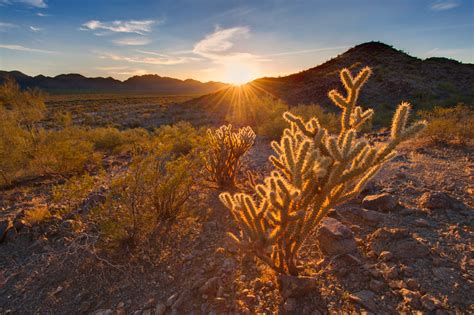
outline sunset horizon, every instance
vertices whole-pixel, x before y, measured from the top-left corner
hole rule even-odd
[[[194,2],[144,1],[136,7],[123,0],[112,8],[98,2],[67,2],[40,0],[1,0],[0,5],[0,69],[9,71],[16,70],[32,76],[39,75],[54,76],[67,73],[76,73],[89,77],[112,77],[122,81],[136,75],[153,74],[180,79],[194,79],[203,82],[211,81],[240,84],[262,77],[274,77],[287,75],[319,65],[356,45],[370,41],[380,41],[422,59],[433,57],[446,57],[465,63],[474,63],[474,49],[471,44],[474,25],[471,20],[472,1],[424,1],[417,3],[402,1],[390,4],[338,2],[331,5],[324,2],[295,2],[265,1],[257,4],[249,2],[228,2],[217,5],[214,1]],[[364,7],[365,14],[354,16],[350,12],[357,7]],[[374,19],[381,22],[378,28],[370,27]],[[286,21],[285,25],[274,21]]]

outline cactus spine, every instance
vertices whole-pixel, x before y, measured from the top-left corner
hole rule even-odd
[[[238,129],[235,133],[232,129],[232,125],[224,125],[214,131],[208,129],[207,134],[207,141],[210,149],[205,158],[206,164],[206,168],[210,175],[210,180],[216,182],[221,188],[234,186],[236,176],[240,168],[240,160],[242,156],[246,154],[253,145],[256,136],[251,127],[245,127]]]
[[[255,185],[255,195],[240,193],[232,195],[226,192],[220,195],[220,199],[231,212],[235,221],[241,229],[240,234],[229,233],[230,237],[244,250],[250,251],[276,271],[283,274],[298,275],[300,268],[297,264],[298,253],[305,241],[313,232],[330,209],[357,196],[366,184],[395,153],[395,148],[403,141],[412,137],[425,126],[425,122],[418,122],[409,127],[406,126],[410,107],[408,103],[400,104],[394,116],[390,140],[381,147],[376,147],[357,137],[357,132],[373,117],[373,109],[363,110],[357,103],[360,90],[371,74],[371,69],[365,66],[355,78],[344,68],[340,73],[340,78],[347,93],[345,97],[335,90],[329,92],[329,98],[342,109],[341,120],[341,129],[339,135],[330,135],[326,129],[322,128],[315,116],[306,122],[287,111],[283,117],[290,125],[284,132],[279,142],[273,141],[271,144],[275,154],[269,157],[275,169],[264,180],[262,184]]]

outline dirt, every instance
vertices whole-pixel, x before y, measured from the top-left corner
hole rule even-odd
[[[350,228],[357,245],[356,253],[333,256],[322,255],[316,234],[308,240],[300,256],[305,268],[303,275],[316,281],[317,285],[296,296],[282,296],[279,287],[279,278],[265,265],[238,251],[226,238],[227,231],[236,229],[228,212],[218,199],[219,191],[210,184],[195,190],[188,215],[134,251],[124,249],[106,252],[98,246],[96,231],[88,225],[87,214],[78,212],[84,224],[79,228],[59,219],[35,226],[10,231],[0,246],[0,314],[29,314],[33,313],[78,314],[178,314],[269,313],[312,314],[362,312],[390,314],[419,311],[436,314],[474,312],[473,236],[474,168],[472,152],[451,148],[426,147],[411,143],[403,147],[396,158],[389,163],[359,198],[330,212],[330,216]],[[2,191],[0,196],[1,218],[14,217],[39,203],[51,203],[51,189],[55,182],[42,180]],[[270,170],[267,158],[271,151],[267,141],[259,140],[245,160],[245,171],[251,170],[258,178]],[[398,205],[389,211],[365,209],[361,207],[364,196],[388,193],[398,199]],[[118,171],[125,166],[123,161],[115,164]],[[245,177],[241,176],[240,188],[245,189]],[[436,209],[436,201],[442,206]]]

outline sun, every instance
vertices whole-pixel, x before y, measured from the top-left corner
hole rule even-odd
[[[234,62],[225,65],[225,70],[224,81],[238,86],[250,82],[258,77],[258,71],[254,66],[240,62]]]

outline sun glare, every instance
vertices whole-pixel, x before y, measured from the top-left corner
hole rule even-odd
[[[255,67],[253,67],[250,65],[242,63],[232,63],[226,65],[224,81],[238,86],[249,82],[257,78],[258,74]]]

